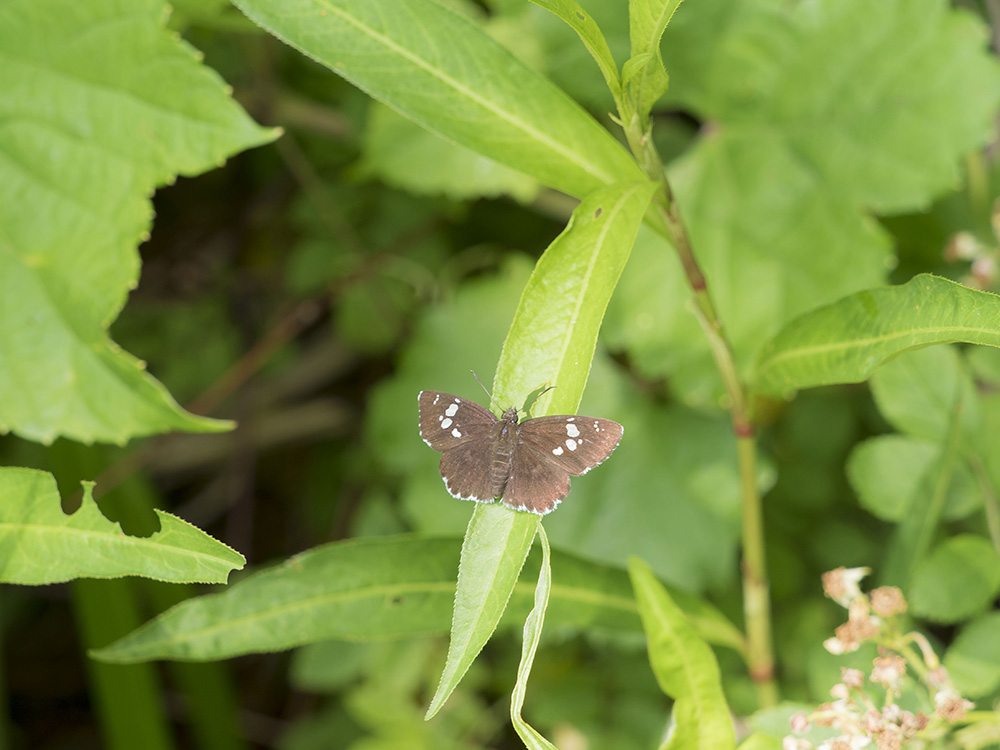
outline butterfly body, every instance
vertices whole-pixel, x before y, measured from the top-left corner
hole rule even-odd
[[[617,446],[623,433],[623,426],[610,420],[573,415],[539,417],[519,422],[517,408],[508,408],[500,418],[479,404],[453,395],[435,391],[422,391],[418,397],[420,432],[426,444],[442,453],[440,471],[448,490],[454,497],[490,503],[500,496],[508,507],[544,515],[553,510],[570,491],[570,475],[581,475],[603,462]]]

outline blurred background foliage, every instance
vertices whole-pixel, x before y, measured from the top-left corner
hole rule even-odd
[[[413,531],[458,537],[463,533],[472,507],[448,497],[416,425],[416,393],[426,387],[486,401],[469,370],[489,382],[520,292],[536,258],[561,230],[575,203],[521,175],[428,134],[258,29],[222,0],[178,0],[169,23],[233,86],[235,96],[258,122],[286,129],[276,144],[243,153],[215,171],[158,190],[153,237],[142,246],[142,280],[111,331],[187,408],[240,423],[229,435],[167,435],[119,448],[58,442],[50,448],[7,437],[0,440],[0,460],[52,470],[69,505],[80,480],[102,475],[117,484],[100,506],[132,533],[151,533],[156,522],[135,498],[178,514],[241,551],[256,568],[330,540]],[[685,309],[686,291],[668,258],[643,233],[613,301],[580,413],[613,417],[628,428],[613,461],[574,486],[572,497],[544,522],[556,548],[618,566],[637,553],[666,581],[708,598],[740,623],[738,490],[732,435],[702,337]],[[791,403],[760,404],[768,550],[782,686],[788,699],[822,701],[844,662],[821,649],[841,614],[819,594],[819,573],[839,565],[881,565],[894,523],[905,517],[935,437],[932,427],[905,418],[927,405],[894,405],[891,379],[907,367],[964,377],[985,402],[984,419],[997,420],[998,358],[940,348],[881,371],[872,386],[835,387],[802,393]],[[159,668],[164,708],[179,746],[383,749],[517,747],[505,703],[521,649],[515,631],[495,638],[437,720],[425,724],[423,713],[444,661],[445,638],[374,644],[324,643],[281,654],[242,657],[183,676],[184,665]],[[532,676],[525,717],[562,748],[648,748],[661,733],[667,706],[647,665],[642,641],[549,632]],[[87,617],[71,609],[69,585],[2,591],[9,735],[20,748],[100,747],[80,626]],[[860,233],[878,233],[879,258],[858,274],[904,281],[922,270],[993,287],[990,264],[944,252],[958,231],[969,232],[996,258],[991,212],[998,182],[994,160],[969,156],[963,184],[914,213],[886,212]],[[447,4],[476,19],[517,55],[555,80],[612,129],[609,95],[574,33],[552,16],[522,0],[496,0],[484,6],[456,1]],[[666,57],[674,88],[658,109],[655,136],[666,161],[688,152],[707,126],[703,110],[727,112],[726,90],[698,77],[697,60]],[[955,531],[980,529],[969,463],[949,491],[944,517]],[[719,655],[734,713],[752,711],[754,698],[741,661],[724,650]],[[627,19],[619,2],[586,2],[618,54],[627,51]],[[139,622],[196,589],[129,580],[147,604]],[[214,684],[214,726],[198,726],[195,682]],[[737,309],[751,310],[762,290],[735,279]],[[688,1],[670,33],[684,34]],[[658,299],[672,273],[674,299]],[[932,634],[947,641],[953,634],[945,622]],[[977,685],[987,701],[999,686]],[[100,666],[116,676],[131,668]]]

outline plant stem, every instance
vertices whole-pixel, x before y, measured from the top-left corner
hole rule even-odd
[[[727,394],[732,425],[737,441],[737,451],[742,499],[742,570],[749,671],[756,688],[759,707],[763,708],[777,704],[778,692],[775,680],[768,579],[766,567],[762,504],[756,481],[756,443],[745,388],[739,377],[732,349],[711,299],[705,277],[696,259],[674,195],[659,155],[652,143],[648,130],[641,125],[639,116],[622,118],[630,147],[647,176],[661,187],[654,197],[654,205],[648,217],[652,226],[672,243],[678,255],[694,297],[696,315],[704,331]]]

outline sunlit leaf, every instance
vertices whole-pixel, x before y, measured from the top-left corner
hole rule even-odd
[[[757,362],[752,383],[761,391],[775,393],[827,384],[860,382],[869,377],[880,364],[906,350],[938,343],[964,342],[1000,346],[1000,299],[997,295],[972,289],[939,277],[920,275],[903,285],[858,292],[835,303],[803,315],[790,323],[766,345]]]
[[[604,312],[627,258],[653,189],[651,182],[619,184],[592,193],[578,205],[565,232],[556,238],[539,260],[524,289],[500,357],[492,395],[497,403],[523,404],[528,395],[541,385],[555,383],[559,386],[537,400],[535,415],[576,412],[588,377]],[[500,619],[537,529],[538,515],[510,511],[502,506],[477,506],[473,512],[465,538],[457,591],[451,641],[442,679],[428,710],[428,718],[438,711],[493,632]],[[510,514],[509,519],[498,518],[497,513]]]
[[[230,572],[243,567],[245,560],[242,555],[178,518],[162,511],[156,510],[161,530],[146,538],[125,535],[118,524],[107,519],[98,508],[86,485],[81,507],[71,515],[63,513],[54,478],[47,473],[28,469],[0,468],[0,582],[35,585],[55,583],[80,578],[112,578],[138,576],[173,582],[225,582]]]
[[[661,689],[674,700],[672,734],[662,747],[677,750],[696,748],[704,750],[722,750],[735,747],[735,737],[731,717],[722,688],[719,667],[711,650],[696,632],[645,563],[634,557],[628,564],[647,637],[649,659]]]
[[[557,87],[527,67],[472,22],[429,0],[396,0],[374,3],[364,0],[237,0],[236,5],[270,32],[315,59],[377,99],[430,130],[553,187],[578,196],[616,181],[641,179],[641,173],[618,142]]]
[[[152,213],[149,196],[157,186],[216,167],[227,156],[274,138],[278,133],[258,128],[228,95],[225,84],[190,49],[162,27],[168,10],[162,0],[139,0],[125,4],[87,2],[68,5],[58,0],[15,0],[0,7],[0,203],[0,430],[47,442],[61,434],[82,441],[124,442],[131,437],[175,429],[198,431],[229,429],[232,425],[186,414],[139,362],[109,341],[106,331],[136,284],[140,265],[136,245],[147,237]]]

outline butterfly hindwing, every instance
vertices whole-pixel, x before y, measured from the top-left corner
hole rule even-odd
[[[510,473],[502,499],[503,503],[512,509],[526,511],[542,515],[549,513],[569,494],[570,488],[569,472],[552,462],[546,460],[544,455],[528,443],[521,443],[516,447],[512,457]]]
[[[608,458],[620,442],[623,432],[623,426],[611,420],[575,415],[563,416],[548,416],[531,419],[520,424],[520,442],[533,448],[568,473],[575,475],[585,474]]]
[[[475,439],[443,452],[440,463],[440,472],[449,494],[459,499],[491,502],[504,491],[504,482],[507,476],[495,477],[492,468],[492,462],[481,460],[482,452],[491,449],[492,441],[487,443],[486,439]]]

